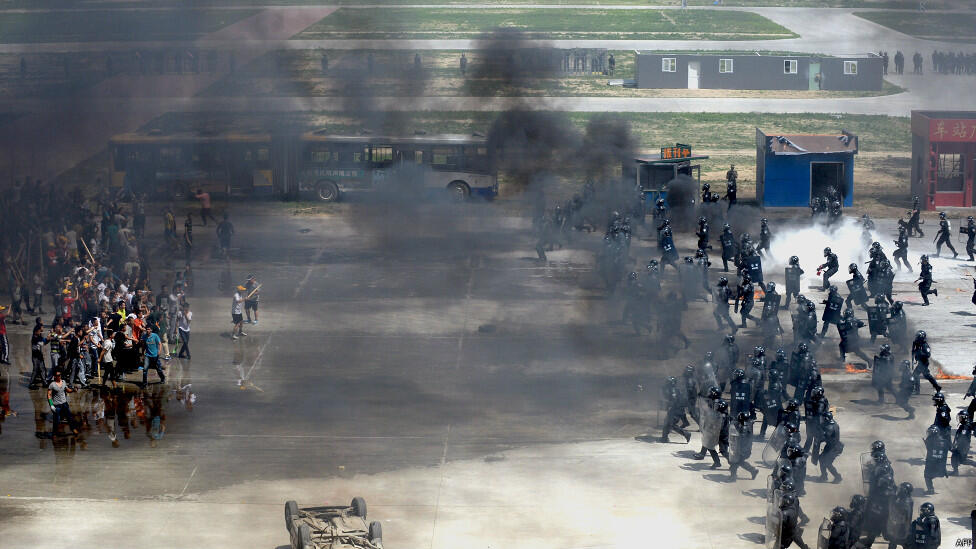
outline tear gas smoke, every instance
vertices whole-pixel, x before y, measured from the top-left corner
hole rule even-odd
[[[770,243],[770,251],[771,259],[764,261],[763,267],[766,272],[781,272],[788,263],[789,258],[794,255],[799,256],[801,268],[805,271],[802,279],[801,292],[809,285],[820,287],[823,278],[816,275],[816,267],[824,263],[823,249],[829,247],[838,256],[839,272],[832,277],[831,282],[846,292],[843,281],[849,279],[847,267],[851,263],[856,263],[862,274],[865,274],[869,247],[874,240],[880,242],[891,260],[892,247],[884,245],[891,238],[886,238],[876,231],[870,231],[870,239],[865,240],[861,224],[853,218],[844,218],[839,225],[832,227],[819,223],[804,227],[791,227],[778,230],[773,226],[773,237]]]

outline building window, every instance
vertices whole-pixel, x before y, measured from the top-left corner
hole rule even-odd
[[[858,70],[857,61],[844,61],[844,75],[858,75]]]
[[[798,65],[797,60],[785,60],[784,65],[784,74],[798,74]]]
[[[676,58],[662,58],[662,72],[676,72]]]
[[[719,73],[733,73],[733,59],[720,59],[719,64]]]
[[[960,192],[964,190],[963,157],[961,154],[949,153],[943,153],[938,155],[938,170],[937,191],[942,192]]]

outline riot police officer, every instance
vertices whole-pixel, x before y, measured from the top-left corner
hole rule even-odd
[[[852,277],[846,283],[850,293],[846,299],[846,306],[850,308],[852,303],[862,307],[865,307],[868,300],[868,296],[864,286],[865,280],[859,271],[857,264],[851,263],[849,266],[849,273]]]
[[[788,266],[785,269],[785,279],[786,283],[785,300],[784,306],[789,308],[791,296],[798,296],[800,291],[800,283],[801,277],[804,272],[800,267],[798,255],[790,257]]]
[[[879,354],[874,357],[872,373],[872,385],[878,393],[878,402],[883,404],[885,390],[894,393],[894,389],[892,386],[894,366],[894,359],[891,353],[890,345],[886,344],[882,344],[879,351]]]
[[[842,363],[846,361],[846,353],[853,353],[863,360],[867,364],[871,364],[871,360],[863,351],[860,343],[859,328],[864,326],[864,322],[854,316],[853,309],[847,309],[842,321],[838,326],[838,331],[840,336],[839,349]]]
[[[828,410],[822,414],[822,425],[820,442],[824,445],[819,451],[819,458],[818,458],[821,474],[819,478],[820,482],[826,482],[828,471],[833,477],[833,483],[839,483],[843,480],[841,475],[834,466],[834,462],[839,455],[843,452],[844,445],[840,438],[840,433],[839,426],[836,422],[832,413]],[[814,452],[817,452],[818,441],[814,448]]]
[[[761,321],[764,343],[770,346],[775,342],[775,340],[783,331],[778,318],[781,296],[776,291],[776,286],[774,282],[768,282],[766,288],[761,316]]]
[[[886,336],[888,333],[888,319],[890,312],[890,308],[884,295],[878,295],[875,299],[875,305],[867,307],[869,332],[871,336],[871,341],[873,344],[878,336]]]
[[[754,422],[753,416],[745,412],[739,412],[732,423],[730,430],[729,452],[730,480],[735,481],[737,477],[736,473],[740,466],[751,474],[751,478],[755,479],[758,473],[758,469],[747,461],[751,454],[753,426]]]
[[[729,300],[735,297],[728,285],[728,279],[723,276],[720,277],[713,295],[714,306],[713,315],[720,331],[723,326],[723,322],[727,323],[734,333],[738,330],[737,326],[730,316],[730,305]]]
[[[729,224],[725,224],[722,232],[719,238],[722,250],[722,259],[724,272],[729,272],[728,263],[730,260],[734,260],[737,253],[735,238]]]
[[[687,414],[691,416],[700,427],[701,423],[697,405],[697,400],[700,389],[694,364],[688,364],[682,376],[682,381],[685,395],[683,401]]]
[[[916,379],[913,373],[913,368],[908,360],[903,360],[898,369],[899,376],[897,385],[894,392],[896,404],[906,411],[908,415],[907,419],[913,419],[915,415],[915,410],[909,403],[910,398],[914,391],[916,384]]]
[[[928,502],[921,504],[919,517],[912,521],[910,535],[912,545],[912,549],[937,549],[941,544],[941,531],[939,519],[935,515],[934,505]]]
[[[804,404],[804,417],[806,429],[806,439],[803,445],[803,449],[808,451],[813,447],[812,461],[816,465],[819,453],[818,449],[822,435],[822,428],[823,414],[829,410],[829,403],[822,386],[815,386],[809,391],[809,395]]]
[[[951,441],[951,408],[946,404],[944,394],[940,392],[936,392],[932,397],[933,405],[936,409],[933,424],[940,429],[944,438]]]
[[[751,393],[752,395],[752,385],[746,377],[745,371],[741,368],[737,368],[731,373],[730,392],[730,413],[732,417],[737,417],[739,413],[746,413],[753,416]]]
[[[845,507],[837,506],[831,512],[829,520],[829,532],[825,533],[826,543],[825,547],[818,546],[818,549],[849,549],[849,540],[850,532],[846,521],[847,513]]]
[[[821,337],[825,337],[831,323],[839,326],[842,321],[842,308],[844,300],[839,294],[836,286],[829,286],[828,290],[828,294],[822,303],[826,305],[822,315],[823,324],[820,334]]]
[[[937,425],[932,425],[927,429],[924,441],[926,449],[924,476],[926,486],[927,494],[934,494],[933,479],[946,477],[948,476],[946,464],[950,446],[950,442],[944,435]]]
[[[900,227],[898,237],[895,241],[896,249],[893,254],[894,259],[899,272],[901,269],[902,262],[909,272],[913,272],[912,268],[908,260],[908,251],[909,241],[907,231],[904,227]]]
[[[889,542],[889,548],[894,549],[895,545],[900,545],[905,549],[911,547],[912,540],[908,540],[914,509],[914,504],[912,496],[913,484],[904,481],[898,487],[894,497],[890,501],[887,521],[884,531],[884,536]]]
[[[958,475],[958,468],[960,464],[965,464],[974,465],[968,456],[971,444],[971,440],[974,428],[973,424],[966,411],[960,411],[957,415],[957,419],[959,424],[955,433],[951,448],[950,459],[953,471],[952,475]]]
[[[916,232],[919,237],[924,237],[924,233],[919,226],[924,223],[920,220],[920,210],[917,203],[917,196],[915,199],[912,209],[908,212],[909,218],[907,225],[908,235],[913,236]]]
[[[719,363],[718,367],[719,385],[720,390],[724,391],[726,381],[730,379],[732,371],[735,369],[738,362],[740,351],[733,334],[727,334],[719,351]]]
[[[924,377],[932,385],[936,392],[941,392],[942,387],[936,381],[929,370],[929,362],[931,355],[931,350],[927,342],[927,335],[925,331],[919,330],[912,345],[912,357],[915,364],[913,375],[916,378],[915,383],[915,391],[918,395],[919,389],[920,377]]]
[[[781,499],[780,503],[781,521],[781,528],[780,549],[786,549],[795,543],[801,549],[809,549],[809,546],[802,541],[802,529],[799,525],[799,510],[797,498],[792,494],[784,494]]]
[[[967,226],[964,228],[960,227],[960,232],[967,235],[966,249],[969,261],[974,261],[976,252],[976,226],[976,219],[972,216],[967,216]]]
[[[822,253],[827,260],[817,268],[817,273],[819,276],[822,272],[823,280],[822,290],[825,291],[830,287],[829,281],[830,277],[837,273],[839,266],[839,262],[836,254],[833,253],[830,247],[825,247]]]
[[[754,316],[750,314],[754,304],[754,288],[751,277],[747,272],[742,275],[742,283],[738,289],[734,310],[739,313],[741,318],[741,328],[747,328],[746,318],[754,321],[757,325],[761,324],[760,320]]]
[[[918,279],[919,283],[918,288],[923,300],[923,305],[926,306],[930,305],[927,295],[932,294],[938,297],[938,289],[931,289],[934,282],[932,278],[932,267],[926,255],[922,255],[920,259],[920,275]]]
[[[670,227],[664,227],[662,234],[662,254],[660,262],[662,270],[665,265],[673,267],[675,271],[679,271],[677,264],[678,254],[673,239],[672,232]]]
[[[730,208],[737,203],[737,180],[738,174],[735,168],[734,164],[732,164],[726,174],[726,192],[725,197],[728,201]]]
[[[701,216],[698,221],[698,226],[696,231],[696,235],[698,238],[697,249],[702,250],[706,250],[711,248],[709,241],[709,226],[706,217]]]
[[[935,256],[936,257],[940,257],[942,246],[945,245],[953,252],[953,258],[959,257],[951,241],[951,232],[950,225],[945,212],[939,212],[940,223],[939,221],[940,227],[937,232],[935,241],[937,250]]]
[[[903,305],[901,301],[896,301],[891,305],[890,316],[887,323],[889,338],[895,345],[901,348],[906,348],[909,344],[907,324],[907,318],[904,312]]]
[[[759,238],[759,243],[755,251],[765,257],[769,256],[771,236],[771,232],[768,226],[768,220],[762,217]]]
[[[660,440],[660,442],[667,443],[670,431],[673,430],[685,437],[686,442],[690,442],[691,434],[680,426],[679,422],[684,416],[685,404],[684,400],[685,396],[684,392],[679,389],[677,379],[673,376],[668,378],[662,390],[664,403],[667,411],[667,415]]]

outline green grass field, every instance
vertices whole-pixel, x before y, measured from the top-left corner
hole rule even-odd
[[[519,30],[528,38],[570,39],[575,38],[598,39],[774,39],[796,37],[791,31],[765,18],[751,12],[676,10],[525,9],[519,8],[503,9],[389,8],[363,9],[341,8],[292,38],[298,39],[391,38],[434,39],[476,37],[498,28]]]
[[[194,39],[259,12],[252,9],[131,11],[109,10],[89,11],[60,11],[40,13],[0,13],[0,42],[13,43],[115,41],[153,41]]]
[[[947,41],[976,42],[976,13],[928,13],[889,11],[879,11],[875,12],[855,12],[855,15],[906,34],[920,38]]]

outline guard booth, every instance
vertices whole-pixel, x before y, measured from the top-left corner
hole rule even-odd
[[[669,183],[679,175],[685,175],[697,181],[700,189],[700,161],[709,158],[705,155],[693,155],[691,146],[679,143],[674,146],[662,147],[660,153],[643,156],[635,158],[634,175],[637,187],[642,194],[645,206],[645,211],[653,205],[659,198],[666,200]]]
[[[976,111],[911,111],[912,148],[911,189],[913,195],[920,198],[920,208],[927,210],[932,210],[944,207],[970,207],[976,204],[973,175],[976,170]]]

